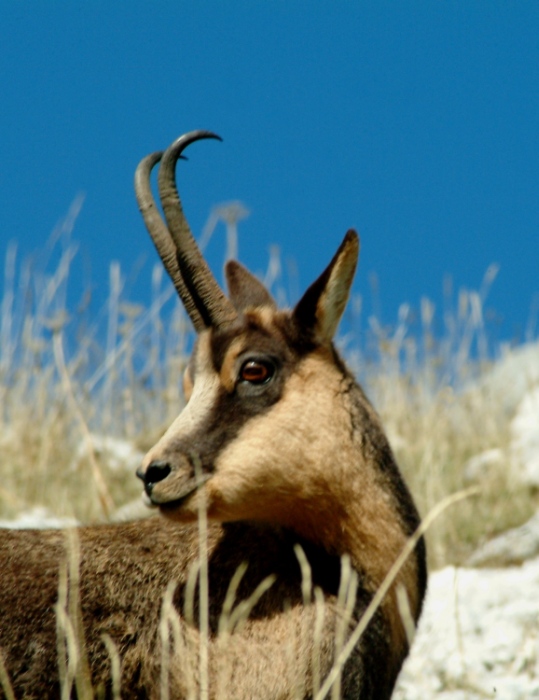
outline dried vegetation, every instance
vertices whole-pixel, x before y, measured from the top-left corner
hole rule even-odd
[[[152,270],[150,298],[146,307],[128,303],[123,290],[124,279],[117,263],[110,264],[107,307],[92,316],[92,304],[69,305],[67,289],[77,249],[71,234],[80,203],[75,202],[71,211],[52,236],[45,249],[28,260],[19,261],[14,243],[7,248],[0,314],[0,519],[5,520],[40,506],[54,516],[76,518],[80,523],[108,520],[119,507],[137,498],[141,489],[134,475],[137,449],[144,453],[182,408],[181,379],[192,338],[189,323],[159,264]],[[341,350],[381,414],[400,465],[423,515],[448,495],[469,486],[464,467],[470,458],[494,447],[507,454],[510,417],[506,406],[478,379],[490,370],[492,359],[505,350],[490,345],[484,319],[485,298],[497,270],[488,269],[480,291],[460,291],[454,300],[448,291],[446,308],[440,315],[426,298],[416,314],[404,304],[393,327],[383,327],[377,318],[362,319],[361,299],[352,299],[341,333]],[[462,562],[484,538],[525,521],[537,507],[537,494],[515,483],[503,460],[480,479],[480,494],[459,504],[440,518],[427,535],[431,566]],[[106,436],[133,447],[122,468],[101,445]],[[271,278],[279,268],[274,255],[267,270]],[[280,300],[287,295],[282,286],[275,294]]]

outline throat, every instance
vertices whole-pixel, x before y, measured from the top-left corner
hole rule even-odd
[[[341,557],[348,554],[353,569],[358,573],[361,588],[371,597],[377,592],[405,546],[408,538],[399,517],[387,496],[362,493],[356,493],[350,488],[348,498],[332,498],[331,492],[325,494],[325,498],[306,502],[295,502],[294,508],[289,509],[286,525],[303,539],[321,548],[329,554]],[[412,553],[400,570],[381,604],[381,609],[391,631],[392,648],[398,659],[407,649],[408,644],[399,608],[397,590],[401,587],[405,593],[413,618],[417,620],[420,610],[420,600],[418,596],[418,571],[416,555]]]
[[[283,519],[285,525],[301,537],[324,549],[331,554],[339,556],[348,555],[354,568],[364,574],[374,591],[380,586],[388,572],[406,544],[407,538],[395,513],[387,507],[387,503],[378,502],[377,506],[360,497],[356,501],[331,499],[326,492],[326,498],[314,501],[295,503]]]

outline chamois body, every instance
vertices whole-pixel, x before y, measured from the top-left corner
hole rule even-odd
[[[334,665],[335,657],[419,523],[418,513],[400,474],[377,415],[333,347],[332,339],[346,303],[358,256],[358,235],[349,232],[325,272],[313,283],[292,311],[280,311],[262,284],[236,262],[227,265],[228,299],[212,278],[188,230],[175,187],[174,166],[183,148],[194,140],[214,136],[204,131],[182,136],[165,154],[152,154],[138,167],[136,185],[141,211],[163,261],[199,335],[184,380],[187,406],[147,456],[137,475],[143,480],[147,500],[166,515],[132,523],[79,528],[70,547],[65,532],[5,531],[0,539],[0,649],[17,698],[59,697],[58,654],[59,595],[77,633],[84,638],[85,663],[94,686],[111,694],[111,661],[104,637],[114,643],[121,660],[122,698],[196,697],[281,699],[312,698]],[[426,585],[425,550],[421,539],[348,659],[338,681],[342,698],[388,700],[409,646],[397,604],[397,586],[405,591],[413,619],[418,620]],[[208,621],[205,633],[200,601],[204,600],[202,583],[193,594],[192,573],[202,566],[197,580],[204,581],[204,536],[200,540],[200,513],[208,519],[207,542]],[[162,156],[159,183],[165,226],[149,193],[149,171]],[[252,606],[248,618],[226,625],[249,598]],[[226,597],[237,570],[247,564],[231,603]],[[167,590],[172,595],[169,622],[162,622]],[[66,560],[80,560],[65,581]],[[301,551],[309,565],[300,569]],[[346,580],[344,559],[352,572]]]
[[[235,523],[209,527],[210,642],[209,647],[210,697],[243,700],[254,698],[294,698],[294,688],[306,686],[305,697],[311,696],[311,669],[315,607],[304,608],[301,593],[301,573],[292,547],[299,539],[290,531],[257,524]],[[121,658],[122,698],[160,698],[162,653],[159,626],[163,597],[170,581],[179,582],[173,599],[177,610],[183,610],[188,571],[198,557],[198,528],[169,522],[158,517],[134,523],[80,528],[80,593],[85,643],[94,688],[105,687],[110,697],[111,661],[102,637],[107,632],[115,643]],[[66,557],[64,533],[5,532],[0,549],[2,563],[9,562],[0,597],[2,627],[0,633],[3,655],[17,698],[59,698],[57,627],[55,605],[58,598],[58,568]],[[322,678],[329,672],[333,658],[332,637],[335,629],[340,560],[304,542],[313,569],[313,582],[324,590],[326,601],[325,623],[319,651]],[[238,599],[247,598],[266,576],[276,575],[276,581],[263,596],[243,628],[225,641],[216,633],[230,579],[246,557],[250,563],[237,595]],[[368,652],[361,657],[357,652],[346,668],[343,697],[384,697],[374,692],[360,694],[361,680],[374,683],[364,669],[383,667],[389,651],[381,620],[370,628],[361,644]],[[195,626],[187,625],[184,632],[188,637],[183,650],[177,652],[171,664],[169,676],[170,698],[186,698],[190,688],[199,686],[198,639]],[[368,600],[360,593],[356,615]],[[252,552],[263,548],[264,556],[253,557]],[[6,585],[5,579],[16,580],[16,587]],[[284,613],[284,600],[289,609]]]

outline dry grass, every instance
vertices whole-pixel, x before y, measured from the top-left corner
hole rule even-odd
[[[408,308],[401,309],[399,323],[390,335],[375,325],[375,361],[369,365],[361,355],[354,359],[363,383],[382,417],[399,463],[420,510],[424,514],[449,495],[475,484],[479,489],[477,497],[465,500],[437,521],[427,535],[430,567],[438,568],[449,563],[462,564],[480,543],[492,536],[524,522],[535,512],[539,503],[538,493],[514,480],[510,466],[510,423],[513,412],[487,379],[497,357],[510,351],[508,347],[491,347],[483,316],[485,301],[496,271],[492,268],[487,271],[480,292],[460,292],[454,310],[446,309],[442,328],[434,332],[434,306],[427,300],[422,300],[419,327],[415,334],[407,323],[411,315]],[[505,457],[473,480],[467,474],[466,465],[471,458],[491,449],[499,449]]]
[[[2,483],[0,489],[0,517],[8,518],[39,504],[58,516],[72,516],[85,523],[108,518],[114,508],[140,494],[140,487],[133,475],[137,464],[126,465],[129,469],[114,470],[100,457],[94,436],[111,435],[122,438],[145,450],[182,407],[180,381],[187,357],[186,344],[190,339],[187,321],[178,303],[167,309],[167,322],[163,323],[162,312],[174,289],[164,282],[161,266],[154,267],[151,283],[151,301],[147,309],[122,300],[122,280],[117,263],[110,265],[110,292],[107,307],[91,319],[84,310],[66,308],[66,290],[75,247],[70,238],[70,228],[63,227],[53,238],[51,245],[58,259],[52,270],[47,269],[53,251],[48,249],[28,261],[17,262],[15,245],[9,248],[6,256],[0,326],[0,455],[2,466]],[[46,261],[38,266],[36,260]]]
[[[110,265],[108,306],[93,318],[88,310],[68,308],[67,285],[76,248],[70,236],[80,203],[76,203],[43,252],[32,261],[18,261],[14,245],[6,253],[0,324],[0,518],[11,518],[36,506],[44,506],[53,514],[90,522],[108,519],[116,508],[138,497],[141,488],[133,474],[137,461],[116,470],[97,448],[95,436],[111,435],[128,441],[144,452],[183,407],[180,386],[191,336],[190,326],[158,264],[152,272],[150,300],[146,309],[124,300],[123,281],[117,262]],[[491,357],[500,349],[490,347],[483,317],[483,305],[496,270],[488,270],[481,290],[459,294],[452,310],[449,301],[439,329],[433,306],[425,299],[415,322],[408,307],[402,306],[396,326],[388,331],[370,319],[370,330],[359,342],[352,332],[342,335],[343,352],[380,412],[402,469],[423,514],[448,495],[469,486],[462,468],[468,459],[488,448],[508,449],[510,417],[500,402],[475,381],[489,369]],[[503,463],[480,482],[480,496],[464,502],[439,520],[428,535],[431,566],[461,561],[487,536],[523,521],[537,505],[536,494],[514,485]],[[351,305],[348,328],[360,327],[360,304],[356,298]],[[273,257],[269,269],[277,268]],[[277,297],[286,296],[280,288]]]
[[[180,385],[191,338],[189,324],[158,264],[153,271],[147,309],[126,302],[118,264],[110,265],[110,293],[106,309],[95,318],[68,307],[66,289],[75,251],[71,232],[79,204],[73,210],[53,236],[39,266],[26,261],[17,262],[15,247],[7,249],[0,323],[0,518],[11,518],[36,506],[45,506],[50,514],[91,522],[109,519],[118,507],[138,497],[141,488],[134,476],[135,462],[118,469],[98,451],[98,436],[106,435],[124,439],[144,452],[183,407]],[[430,562],[434,566],[462,562],[484,538],[525,520],[537,506],[537,493],[515,486],[504,463],[490,470],[473,498],[462,498],[446,513],[437,504],[469,486],[463,468],[469,458],[493,447],[508,451],[510,414],[478,379],[487,372],[497,349],[490,347],[483,319],[484,303],[494,272],[488,271],[481,291],[460,294],[454,311],[446,310],[442,330],[435,330],[435,309],[425,299],[415,325],[408,307],[401,308],[397,325],[388,331],[372,320],[369,332],[361,343],[350,333],[342,338],[343,351],[381,414],[401,466],[422,513],[442,514],[427,532]],[[57,611],[59,664],[64,698],[75,685],[79,697],[100,697],[90,685],[80,621],[76,538],[66,535],[67,561],[61,576]],[[198,620],[199,636],[188,635],[172,605],[172,586],[164,597],[160,630],[163,664],[161,698],[167,698],[170,655],[181,647],[186,658],[196,658],[198,665],[193,677],[192,697],[207,697],[207,620]],[[316,654],[308,661],[319,697],[339,698],[339,673],[346,657],[369,620],[365,616],[350,635],[337,635],[337,662],[333,674],[325,680],[317,676]],[[231,582],[219,629],[226,647],[226,637],[241,624],[255,600],[236,605],[234,596],[242,571]],[[305,602],[315,601],[315,629],[322,628],[323,602],[311,588],[307,562],[302,565]],[[104,640],[110,655],[114,697],[119,697],[120,662],[111,638]],[[349,575],[343,577],[342,607],[347,612],[343,628],[348,626],[355,590]],[[192,572],[192,587],[204,598],[205,562],[202,551],[198,568]],[[359,327],[360,302],[353,300],[349,328]],[[0,686],[10,698],[10,688],[0,656]],[[207,611],[207,603],[201,598],[198,609]],[[199,522],[204,543],[204,517]],[[273,257],[269,270],[278,268]],[[226,666],[221,681],[226,686]]]

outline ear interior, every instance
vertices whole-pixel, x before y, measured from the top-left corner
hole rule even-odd
[[[334,336],[347,303],[358,260],[359,250],[359,236],[354,230],[348,230],[339,248],[328,266],[320,276],[307,290],[296,306],[294,312],[294,317],[303,329],[311,333],[318,342],[323,343],[331,342]]]
[[[226,280],[229,293],[229,297],[237,311],[241,312],[250,307],[270,306],[272,308],[276,308],[275,302],[270,294],[262,283],[251,273],[237,261],[233,260],[227,262],[225,269]]]

